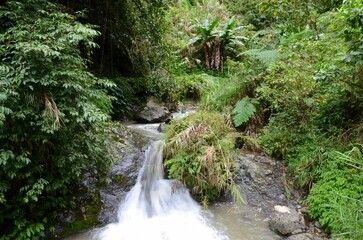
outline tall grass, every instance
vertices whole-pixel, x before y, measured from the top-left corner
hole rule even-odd
[[[166,136],[166,141],[165,154],[166,160],[165,164],[169,169],[169,175],[182,181],[191,188],[196,197],[205,205],[214,200],[222,193],[226,191],[231,193],[231,194],[237,202],[243,201],[239,188],[234,181],[235,171],[235,159],[233,150],[235,141],[233,131],[225,122],[224,117],[220,113],[200,111],[180,121],[173,121],[169,127]]]

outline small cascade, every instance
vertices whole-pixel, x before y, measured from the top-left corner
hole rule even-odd
[[[139,173],[137,183],[128,194],[124,202],[121,204],[118,215],[118,222],[107,226],[100,231],[97,235],[97,239],[104,240],[181,240],[193,239],[214,240],[223,240],[228,238],[220,233],[211,226],[204,215],[200,205],[193,200],[188,191],[181,182],[174,180],[168,180],[163,178],[162,158],[163,146],[163,141],[155,141],[148,149],[145,154],[146,159],[142,168]]]

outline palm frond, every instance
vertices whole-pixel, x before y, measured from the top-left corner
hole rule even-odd
[[[191,39],[190,40],[188,43],[188,47],[189,46],[202,41],[202,38],[199,36],[197,36]]]
[[[210,32],[211,32],[215,29],[218,24],[219,24],[220,20],[218,17],[217,19],[215,19],[212,23],[207,26],[207,30]]]
[[[193,27],[191,28],[195,28],[198,35],[200,37],[201,41],[205,41],[209,39],[210,37],[214,36],[217,31],[216,32],[216,27],[217,27],[221,19],[217,18],[212,22],[210,23],[208,19],[205,19],[203,23],[196,21],[197,23],[191,26]]]
[[[235,27],[237,23],[237,19],[233,16],[225,27],[225,31],[231,30],[236,28]]]

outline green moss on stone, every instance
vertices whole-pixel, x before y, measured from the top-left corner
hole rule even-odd
[[[67,224],[63,226],[63,230],[62,237],[68,236],[82,231],[83,230],[89,229],[94,227],[100,224],[101,223],[97,218],[101,209],[101,197],[99,192],[98,192],[93,195],[92,196],[92,201],[86,205],[85,206],[81,206],[75,210],[74,210],[76,213],[75,217],[75,221],[69,224]]]
[[[122,186],[125,184],[125,180],[126,180],[124,176],[120,175],[115,175],[114,177],[113,175],[112,181],[116,183],[117,185]]]

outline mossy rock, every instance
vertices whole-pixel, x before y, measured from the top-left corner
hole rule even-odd
[[[90,229],[102,223],[98,220],[98,216],[101,210],[102,205],[101,201],[101,197],[99,192],[96,193],[92,195],[92,200],[88,203],[83,206],[80,206],[74,210],[75,214],[75,219],[72,223],[66,224],[63,227],[62,237],[65,237],[82,231],[83,230]]]
[[[120,186],[124,186],[124,185],[126,181],[125,177],[121,175],[116,175],[112,177],[112,181],[116,183],[116,184]]]

